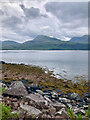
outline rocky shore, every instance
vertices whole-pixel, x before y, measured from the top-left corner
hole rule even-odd
[[[53,85],[52,88],[54,88],[54,89],[51,89],[51,86],[47,85],[44,82],[46,82],[46,80],[48,80],[48,76],[50,78],[50,81],[48,81],[53,83],[53,80],[55,80],[56,81],[60,79],[56,79],[54,77],[50,77],[49,74],[46,74],[47,73],[41,72],[42,71],[39,67],[39,74],[41,76],[37,77],[37,79],[36,79],[36,75],[38,76],[38,74],[36,74],[37,72],[35,68],[33,68],[35,70],[34,73],[31,73],[31,71],[30,71],[30,74],[28,73],[28,75],[26,76],[27,77],[28,75],[34,75],[34,77],[35,79],[33,81],[30,81],[30,79],[22,78],[16,79],[16,76],[14,75],[16,71],[15,70],[18,65],[15,65],[15,64],[6,64],[6,63],[4,63],[2,64],[2,80],[0,81],[0,88],[3,87],[5,88],[5,91],[2,93],[2,95],[0,95],[0,103],[3,102],[5,106],[10,106],[11,109],[11,113],[18,113],[19,115],[18,118],[13,118],[13,120],[31,120],[31,119],[38,119],[38,120],[43,119],[47,120],[47,119],[51,119],[51,120],[70,120],[70,116],[67,113],[68,110],[72,110],[75,116],[78,116],[79,114],[82,115],[82,117],[83,119],[86,119],[86,117],[87,117],[85,113],[89,109],[90,95],[88,91],[88,87],[85,81],[85,84],[87,86],[83,87],[83,84],[82,87],[83,92],[81,91],[81,92],[78,90],[78,85],[79,85],[79,83],[75,84],[73,83],[71,84],[71,81],[69,85],[68,81],[67,82],[65,82],[62,80],[58,82],[60,84],[57,86],[62,85],[61,87],[62,89],[59,89],[59,87],[56,86],[55,89]],[[42,83],[44,83],[45,84],[45,86],[42,85],[42,84],[40,84],[39,77],[41,78],[42,73],[44,75],[44,78],[46,77],[45,81],[43,82],[43,79],[42,79]],[[13,72],[12,73],[11,76],[12,76],[13,73],[14,76],[12,78],[14,78],[11,80],[11,79],[9,79],[10,73],[11,72],[11,68]],[[77,85],[76,87],[76,91],[74,91],[75,88],[72,88],[73,85],[75,87],[75,85]],[[19,64],[19,70],[20,70],[19,72],[21,75],[22,73],[20,73],[21,69]],[[24,65],[21,65],[21,67],[26,69]],[[72,90],[70,91],[70,89],[73,89],[74,92],[72,92]],[[68,88],[69,86],[71,84],[71,88]],[[17,76],[18,76],[18,70],[17,70]],[[63,86],[62,84],[64,84],[65,87],[62,87]],[[26,68],[30,70],[29,68]],[[36,82],[35,82],[35,79],[36,79]],[[67,89],[67,92],[66,92],[66,89]],[[78,93],[76,91],[79,91]],[[90,118],[87,118],[87,120]],[[33,78],[32,76],[30,77]],[[26,67],[28,67],[27,65]],[[79,88],[81,90],[81,88]],[[63,91],[62,89],[64,89]],[[25,75],[26,73],[24,74]],[[64,90],[65,90],[65,93]],[[32,71],[33,72],[33,70]],[[87,87],[87,89],[86,88]],[[79,93],[80,92],[80,94]]]

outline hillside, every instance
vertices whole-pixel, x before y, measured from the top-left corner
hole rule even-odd
[[[71,38],[71,40],[69,41],[76,43],[84,43],[88,44],[88,35],[85,35],[81,37],[75,37]]]
[[[27,41],[21,44],[16,42],[10,41],[6,41],[2,42],[2,49],[5,50],[88,50],[88,44],[87,42],[83,42],[78,42],[76,38],[78,37],[72,38],[70,41],[66,42],[67,41],[62,41],[56,38],[52,38],[47,36],[42,35],[38,35],[36,38],[31,41]],[[86,40],[84,39],[82,40],[80,37],[80,40],[78,39],[79,41],[81,40],[81,41]],[[84,38],[86,38],[88,37],[84,36]]]

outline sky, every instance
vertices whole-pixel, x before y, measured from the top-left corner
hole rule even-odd
[[[65,41],[69,40],[73,37],[78,36],[82,36],[88,34],[88,2],[50,2],[49,0],[27,1],[29,0],[25,1],[19,0],[21,1],[15,2],[9,1],[7,0],[7,2],[0,3],[0,40],[4,41],[9,40],[14,41],[21,42],[21,43],[29,40],[33,40],[37,35],[46,35],[52,37],[58,38]]]

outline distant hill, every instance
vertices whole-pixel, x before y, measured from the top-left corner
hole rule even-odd
[[[31,41],[27,41],[21,44],[16,42],[10,41],[6,41],[2,42],[2,49],[5,50],[88,50],[88,46],[87,42],[81,42],[83,43],[79,42],[74,41],[77,39],[72,38],[71,40],[67,42],[65,41],[61,41],[61,40],[56,38],[52,38],[48,36],[42,35],[38,35],[36,38]]]
[[[2,49],[10,49],[15,47],[13,46],[17,46],[21,44],[20,43],[13,41],[2,41],[1,43],[0,41],[0,46],[2,46]]]
[[[75,37],[71,38],[71,40],[69,41],[76,43],[87,43],[88,45],[88,35],[85,35],[81,37]]]
[[[2,45],[6,46],[11,45],[16,45],[20,43],[13,41],[4,41],[3,40]]]

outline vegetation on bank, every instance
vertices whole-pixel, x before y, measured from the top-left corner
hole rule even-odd
[[[69,116],[70,120],[83,120],[81,119],[89,120],[90,118],[90,105],[88,109],[85,113],[85,117],[83,119],[83,117],[80,113],[76,116],[73,111],[72,108],[67,110],[67,115]]]
[[[10,106],[6,106],[2,103],[0,103],[0,120],[12,120],[18,117],[20,115],[17,113],[11,113],[11,111],[9,110],[11,110]]]
[[[83,93],[87,93],[89,88],[88,86],[89,84],[88,80],[87,82],[82,76],[81,80],[79,80],[77,79],[78,82],[74,83],[70,80],[65,80],[54,77],[54,75],[52,71],[50,72],[48,69],[46,74],[45,70],[46,72],[46,69],[42,68],[38,66],[27,65],[21,64],[8,64],[10,63],[6,64],[6,63],[2,65],[2,79],[7,82],[14,80],[18,80],[25,79],[29,80],[30,83],[34,83],[40,85],[42,88],[42,90],[50,90],[57,91],[59,95],[60,92],[67,93],[73,92],[77,93],[81,96],[83,97]]]

